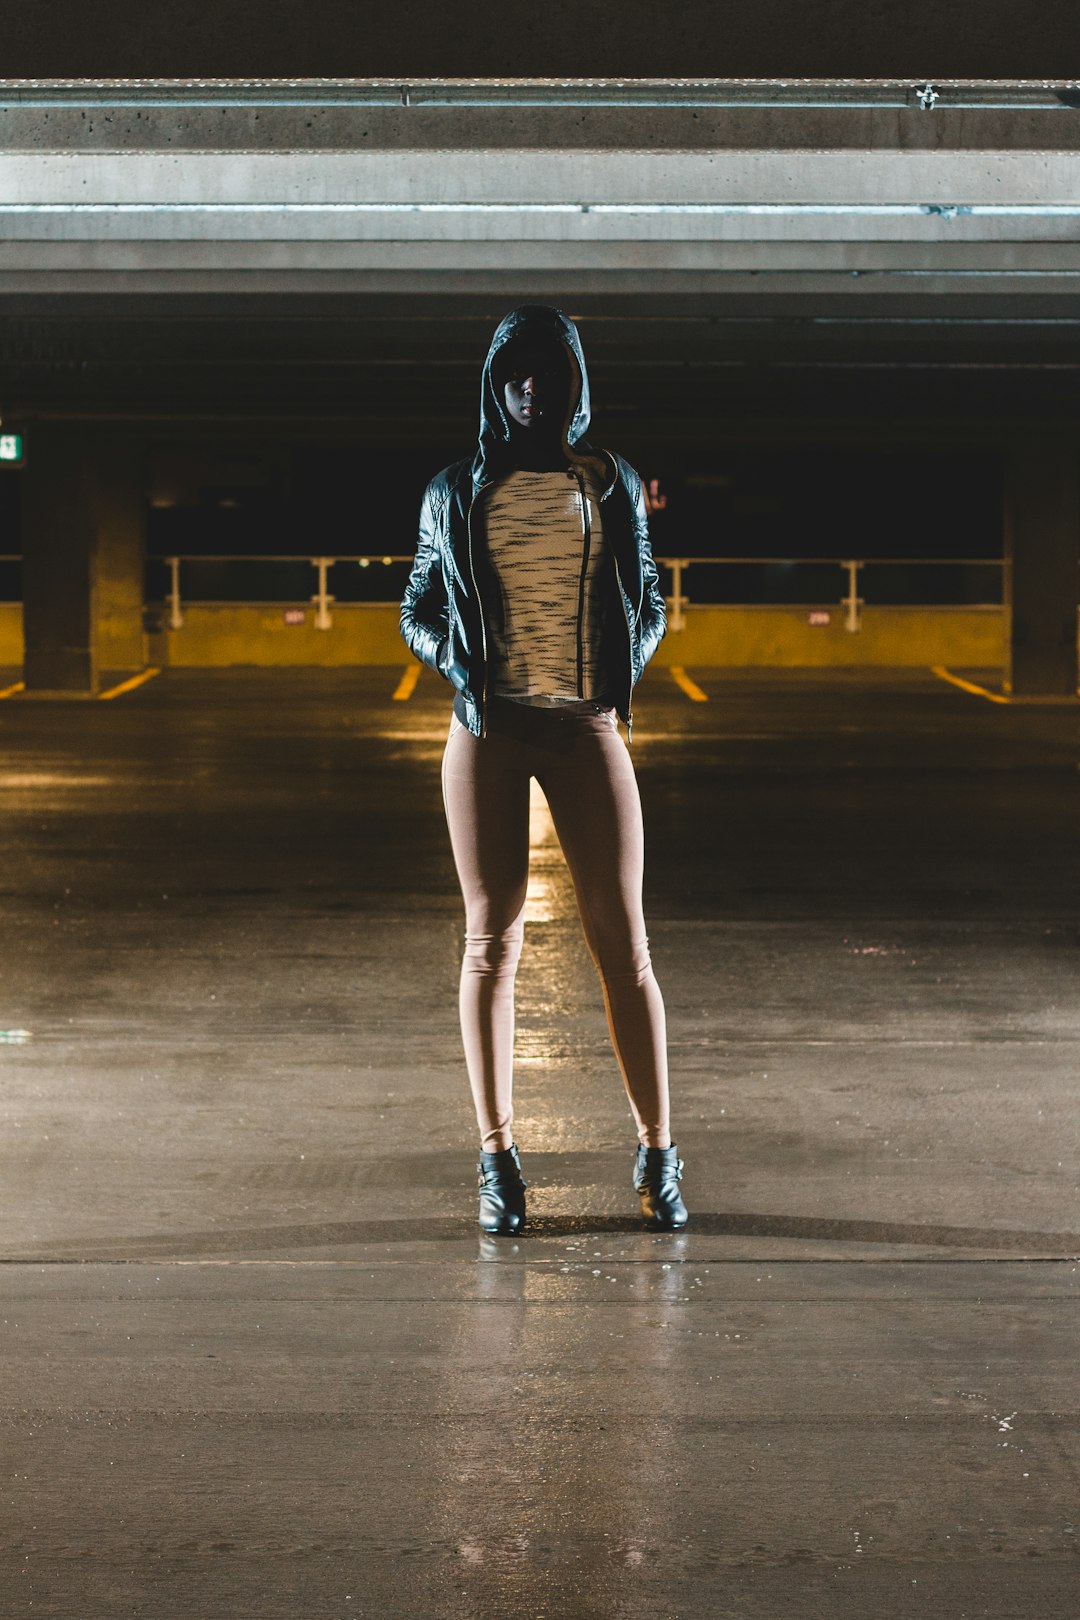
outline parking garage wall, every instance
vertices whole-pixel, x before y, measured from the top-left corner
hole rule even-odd
[[[830,609],[828,623],[810,622],[810,609],[791,607],[685,607],[685,629],[668,632],[655,657],[659,665],[722,666],[840,665],[923,666],[937,663],[993,669],[1005,665],[1006,615],[1001,608],[863,608],[860,630],[847,631],[843,609]],[[383,665],[405,663],[410,657],[399,636],[397,607],[386,603],[335,605],[330,630],[316,628],[314,611],[284,605],[227,603],[186,606],[183,627],[172,631],[162,623],[148,634],[148,657],[158,667],[205,667],[297,665]],[[21,666],[23,655],[21,604],[0,603],[0,666]]]

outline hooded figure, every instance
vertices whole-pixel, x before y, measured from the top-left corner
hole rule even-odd
[[[584,437],[591,420],[590,392],[586,365],[577,326],[557,308],[540,305],[523,305],[511,311],[499,324],[492,339],[482,372],[479,430],[479,449],[473,463],[474,477],[489,467],[497,469],[509,460],[512,429],[503,392],[509,366],[515,353],[526,350],[537,356],[547,352],[561,361],[567,386],[561,426],[561,450],[568,462],[583,467],[591,465],[598,478],[610,479],[611,468],[602,453],[593,452]]]
[[[524,304],[510,311],[496,328],[482,370],[478,444],[475,454],[444,467],[428,484],[421,503],[418,546],[400,612],[400,631],[415,656],[457,688],[456,713],[475,735],[485,735],[489,666],[489,620],[498,610],[480,517],[491,486],[534,461],[527,435],[509,413],[505,392],[506,374],[515,352],[546,353],[565,366],[566,398],[557,443],[553,431],[542,436],[546,447],[582,487],[583,543],[587,548],[590,505],[599,517],[604,540],[591,619],[593,661],[603,669],[606,692],[632,738],[632,690],[666,630],[666,608],[649,542],[647,512],[640,476],[620,455],[594,447],[585,436],[591,420],[589,379],[579,334],[574,322],[557,307]]]
[[[644,831],[636,774],[617,726],[621,716],[631,737],[631,693],[665,630],[665,604],[651,551],[641,478],[620,456],[589,444],[590,386],[577,327],[564,313],[550,306],[524,305],[509,312],[495,331],[482,371],[478,449],[435,475],[423,494],[416,556],[401,609],[401,632],[417,658],[451,683],[456,690],[442,765],[443,800],[467,917],[459,993],[461,1031],[480,1135],[480,1227],[488,1233],[517,1233],[525,1223],[525,1182],[513,1127],[514,982],[524,937],[531,782],[540,784],[572,876],[588,949],[602,981],[609,1029],[639,1137],[631,1179],[650,1230],[674,1230],[688,1219],[678,1186],[684,1165],[670,1136],[665,1013],[653,970],[642,907]]]

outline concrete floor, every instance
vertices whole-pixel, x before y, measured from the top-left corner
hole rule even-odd
[[[463,918],[438,793],[449,691],[425,672],[410,701],[389,699],[400,670],[170,671],[110,703],[0,702],[0,1027],[32,1033],[0,1044],[4,1171],[0,1354],[4,1471],[0,1616],[101,1620],[388,1620],[780,1620],[1005,1617],[1075,1620],[1080,1611],[1078,1060],[1080,1056],[1080,730],[1075,706],[996,705],[920,672],[691,671],[709,699],[694,703],[661,671],[641,686],[632,748],[646,808],[649,937],[670,1020],[674,1126],[692,1224],[680,1235],[644,1232],[629,1181],[635,1139],[566,873],[541,801],[536,806],[526,949],[520,973],[516,1132],[530,1181],[531,1236],[487,1239],[475,1227],[475,1132],[455,1017]]]

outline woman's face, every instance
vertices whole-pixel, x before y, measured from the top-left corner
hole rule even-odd
[[[509,417],[517,426],[534,434],[550,432],[560,433],[567,402],[567,366],[565,356],[556,350],[522,350],[508,356],[504,373],[504,400]]]

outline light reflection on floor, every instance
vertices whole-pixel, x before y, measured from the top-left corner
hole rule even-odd
[[[529,831],[530,865],[525,912],[525,922],[550,922],[556,920],[561,908],[556,904],[559,888],[569,888],[570,881],[547,801],[536,779],[530,779],[530,814]]]
[[[0,789],[34,789],[54,787],[69,788],[112,786],[119,778],[107,775],[93,775],[76,772],[38,772],[14,770],[0,773]]]
[[[585,946],[573,884],[545,796],[535,778],[530,783],[529,866],[524,953],[518,975],[514,1067],[524,1085],[515,1088],[515,1129],[520,1139],[550,1152],[573,1151],[595,1137],[594,1099],[598,1090],[621,1084],[608,1036],[599,981]],[[534,1188],[534,1206],[538,1212],[557,1207],[559,1197],[587,1198],[591,1206],[597,1202],[597,1188],[575,1188],[571,1194],[559,1181]],[[581,1108],[552,1112],[549,1078],[570,1071]],[[599,1206],[606,1208],[609,1192],[599,1194]]]

